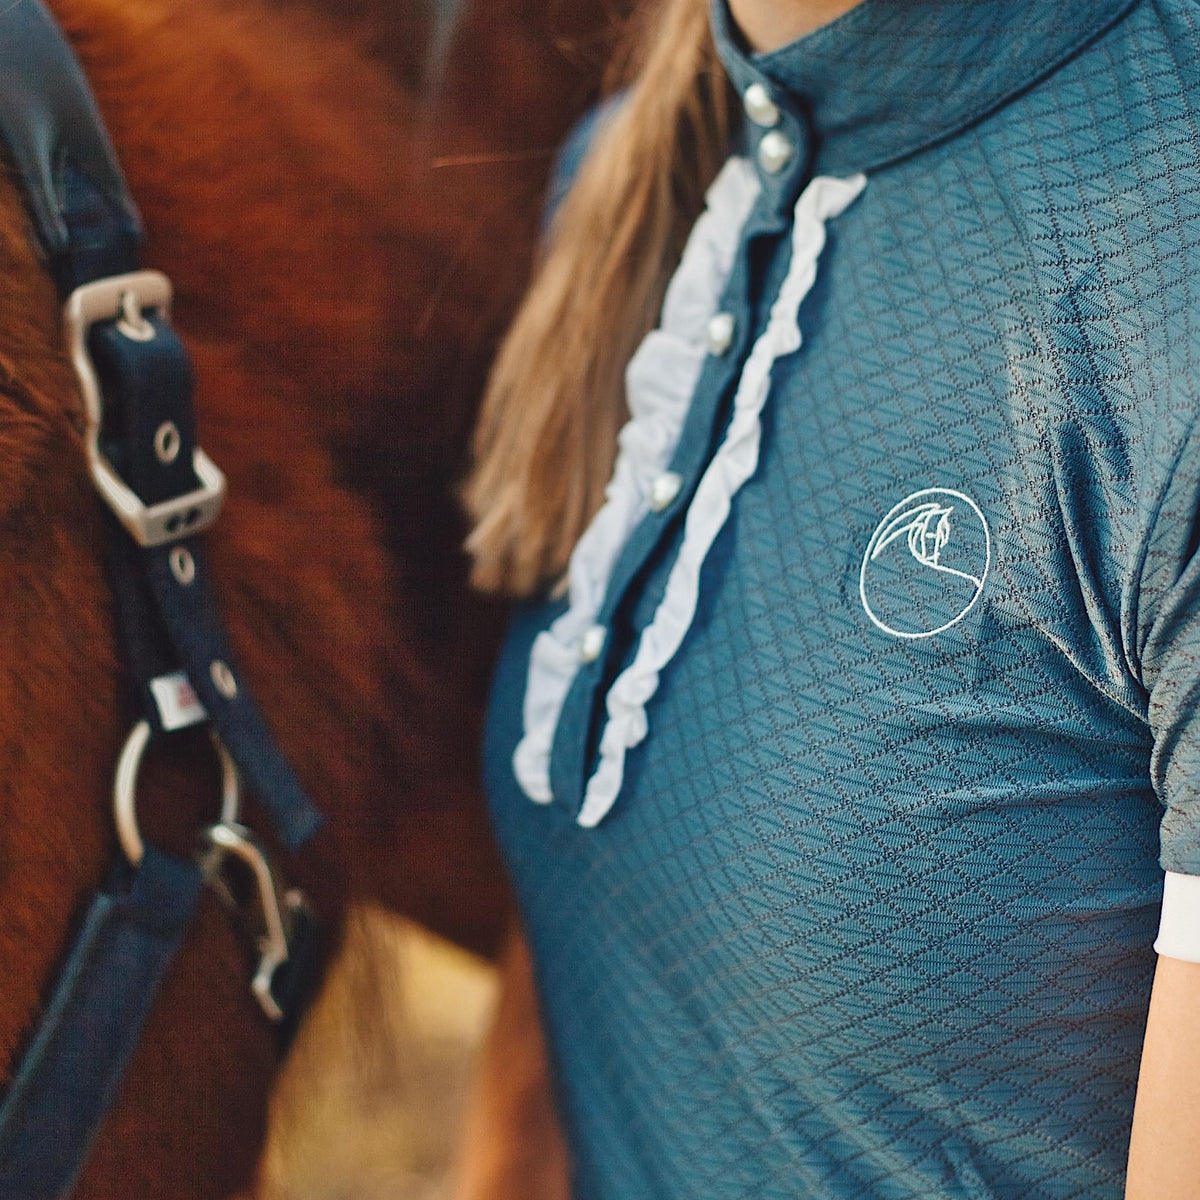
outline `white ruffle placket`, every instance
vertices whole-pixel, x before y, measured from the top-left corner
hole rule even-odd
[[[631,417],[619,435],[617,459],[603,505],[579,541],[569,563],[569,608],[532,645],[523,714],[525,731],[513,757],[515,776],[528,797],[542,804],[551,801],[550,753],[563,704],[584,656],[585,639],[595,624],[617,558],[632,532],[650,510],[652,485],[670,465],[708,351],[707,330],[729,278],[743,228],[761,188],[749,160],[732,158],[708,190],[706,210],[694,227],[680,264],[667,289],[660,326],[646,337],[626,369],[626,388]],[[701,478],[686,515],[682,543],[654,617],[642,633],[633,661],[615,680],[608,694],[597,768],[587,785],[578,823],[593,828],[609,812],[623,785],[625,754],[647,735],[646,705],[657,689],[661,670],[673,658],[694,618],[702,563],[730,512],[733,497],[757,467],[763,410],[775,360],[800,348],[799,307],[815,280],[827,222],[846,210],[867,182],[862,175],[843,180],[819,176],[809,184],[796,203],[791,265],[773,304],[766,329],[755,342],[742,371],[726,436]]]

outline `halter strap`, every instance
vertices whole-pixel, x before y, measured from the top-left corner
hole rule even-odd
[[[0,13],[0,134],[21,187],[35,231],[62,297],[86,281],[135,269],[143,228],[81,67],[48,11],[36,0],[18,0]]]
[[[80,65],[40,0],[17,0],[0,11],[0,141],[15,174],[37,239],[64,304],[64,323],[88,416],[87,450],[91,474],[110,509],[110,562],[118,629],[139,714],[131,743],[207,721],[260,798],[284,847],[297,849],[320,828],[321,818],[280,753],[234,665],[197,535],[217,516],[225,479],[195,443],[191,370],[185,349],[167,322],[170,286],[158,273],[137,271],[142,226]],[[91,903],[0,1109],[0,1200],[49,1200],[69,1194],[119,1083],[162,980],[191,920],[204,879],[220,870],[227,844],[252,868],[251,892],[272,935],[252,985],[261,1006],[287,1037],[321,974],[317,927],[298,894],[284,892],[251,832],[227,817],[210,833],[196,861],[176,859],[140,842],[133,807],[133,781],[118,773],[118,830],[130,861],[119,862]]]
[[[53,994],[0,1109],[0,1199],[5,1200],[48,1200],[68,1194],[83,1164],[100,1121],[109,1108],[164,975],[190,924],[203,882],[200,868],[148,848],[136,873],[121,863],[108,887],[94,897]]]

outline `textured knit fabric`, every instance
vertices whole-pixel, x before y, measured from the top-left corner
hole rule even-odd
[[[677,498],[631,530],[595,619],[608,631],[601,654],[576,672],[553,735],[550,805],[531,804],[512,775],[532,641],[565,607],[540,603],[520,614],[497,673],[487,744],[488,790],[533,947],[580,1200],[721,1200],[798,1197],[868,1200],[1119,1200],[1163,873],[1200,874],[1198,464],[1195,425],[1200,358],[1200,7],[1192,0],[869,0],[820,32],[769,56],[746,55],[715,8],[719,48],[737,87],[766,86],[795,155],[779,172],[764,171],[721,305],[736,319],[732,345],[704,363],[670,468],[684,480]],[[647,737],[629,752],[616,805],[594,830],[576,823],[602,735],[605,699],[658,609],[694,491],[729,423],[731,398],[790,264],[792,208],[813,175],[868,174],[864,192],[829,224],[816,280],[800,308],[801,349],[775,362],[757,463],[704,562],[696,617],[646,707]],[[747,122],[742,150],[754,158],[765,129]]]

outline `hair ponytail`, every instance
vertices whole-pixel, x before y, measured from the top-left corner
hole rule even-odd
[[[682,251],[687,232],[702,209],[704,192],[724,161],[729,135],[729,85],[711,42],[705,0],[665,0],[652,15],[628,60],[633,80],[627,100],[602,129],[554,223],[547,251],[493,366],[474,439],[475,466],[463,494],[475,525],[466,545],[474,558],[473,583],[482,589],[526,595],[562,575],[575,542],[600,505],[615,457],[617,434],[626,417],[623,379],[626,362],[657,319],[667,278]]]

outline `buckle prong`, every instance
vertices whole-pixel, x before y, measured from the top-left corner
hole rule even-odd
[[[117,322],[117,329],[126,337],[133,341],[146,342],[153,340],[155,336],[154,326],[144,315],[140,301],[136,293],[130,290],[123,293],[120,303],[121,315]]]

